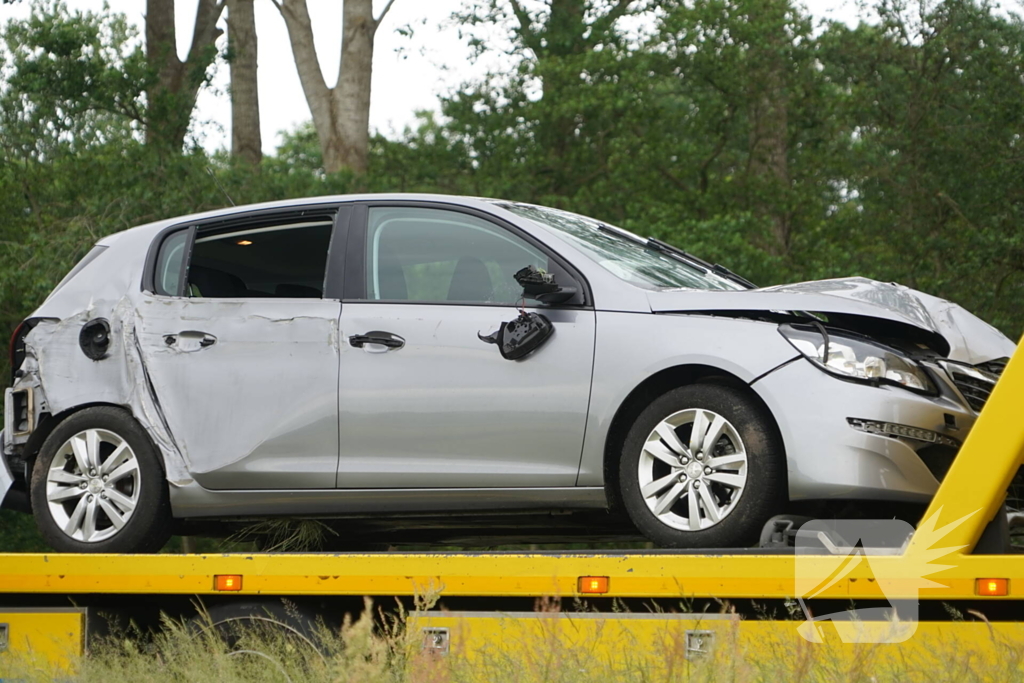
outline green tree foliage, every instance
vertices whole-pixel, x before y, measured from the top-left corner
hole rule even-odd
[[[490,194],[519,197],[558,206],[577,201],[590,192],[594,180],[607,177],[616,142],[621,138],[621,121],[631,103],[619,90],[620,61],[629,56],[618,22],[638,11],[642,3],[625,0],[550,0],[530,3],[519,0],[477,0],[460,17],[472,33],[472,26],[501,24],[510,32],[512,52],[519,61],[517,68],[463,89],[445,101],[443,111],[449,119],[449,133],[470,152],[474,171],[484,177],[477,182],[491,189]],[[477,50],[486,51],[486,42],[476,39]]]
[[[852,142],[843,175],[847,200],[826,228],[835,235],[850,235],[847,262],[853,267],[869,262],[879,277],[895,279],[957,301],[977,311],[1013,335],[1019,335],[1024,321],[1017,303],[1024,292],[1024,149],[1024,27],[1018,17],[999,15],[987,3],[953,0],[923,6],[903,0],[886,0],[878,7],[881,23],[852,29],[834,25],[820,40],[823,61],[830,78],[839,88],[838,106]]]

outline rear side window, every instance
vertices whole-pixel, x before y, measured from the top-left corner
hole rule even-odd
[[[186,293],[190,297],[213,298],[241,298],[264,297],[293,298],[322,298],[333,223],[328,218],[316,220],[264,227],[243,228],[212,234],[199,232],[195,240],[188,269]]]

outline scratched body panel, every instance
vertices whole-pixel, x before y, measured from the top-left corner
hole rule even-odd
[[[338,364],[337,328],[340,302],[315,299],[172,299],[143,296],[140,306],[140,345],[169,426],[197,482],[209,489],[333,488],[338,456],[337,398]],[[182,332],[202,332],[216,339],[205,347]],[[167,344],[167,335],[180,335],[179,343]]]

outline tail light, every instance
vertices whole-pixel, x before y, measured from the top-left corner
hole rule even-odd
[[[10,425],[11,435],[15,437],[29,435],[34,431],[35,427],[33,399],[33,391],[32,386],[20,391],[10,391],[6,394],[11,404],[11,412],[13,419]]]
[[[25,347],[24,340],[28,333],[34,325],[30,320],[25,320],[17,326],[10,340],[9,355],[11,378],[11,384],[15,383],[17,369],[19,369],[25,358]]]

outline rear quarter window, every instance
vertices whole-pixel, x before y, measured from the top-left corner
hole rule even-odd
[[[167,237],[162,243],[158,254],[154,279],[154,289],[157,294],[172,296],[180,296],[184,254],[189,234],[189,230],[182,230]]]

